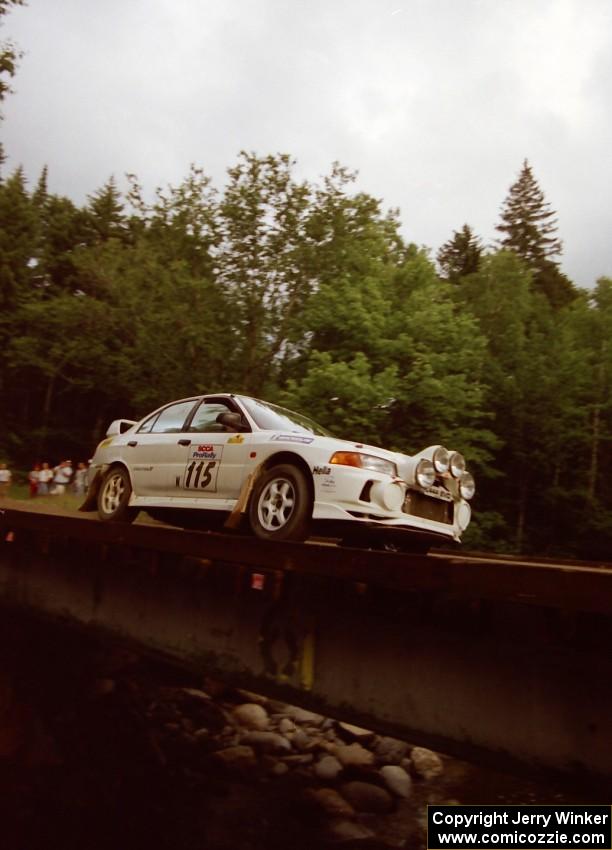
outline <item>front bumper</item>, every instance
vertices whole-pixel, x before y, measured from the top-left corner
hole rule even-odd
[[[368,471],[342,467],[342,472],[335,471],[328,481],[315,479],[315,499],[313,519],[343,521],[418,532],[458,541],[470,522],[471,512],[469,505],[465,500],[454,498],[449,491],[447,499],[436,498],[422,490],[407,486],[405,482],[382,475],[374,475]]]

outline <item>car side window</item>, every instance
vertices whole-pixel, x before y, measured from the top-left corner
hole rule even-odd
[[[216,421],[220,414],[232,410],[229,406],[220,402],[209,402],[203,401],[197,409],[194,415],[188,430],[191,432],[202,433],[225,432],[226,428],[220,423]]]
[[[159,414],[155,413],[154,415],[149,417],[138,429],[138,433],[150,433],[153,426],[157,419]]]
[[[181,431],[188,415],[194,407],[194,400],[183,402],[171,405],[162,410],[157,417],[152,420],[148,420],[140,427],[139,432],[152,433],[177,433]]]

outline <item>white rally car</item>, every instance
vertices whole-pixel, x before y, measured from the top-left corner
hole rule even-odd
[[[336,438],[305,416],[257,399],[235,394],[216,394],[187,398],[163,406],[140,421],[118,420],[112,423],[91,462],[89,492],[81,510],[97,510],[101,520],[133,521],[140,508],[157,518],[210,527],[246,525],[259,539],[304,540],[314,530],[351,540],[382,538],[398,542],[401,549],[433,539],[459,541],[472,516],[468,502],[474,494],[474,478],[466,470],[463,455],[435,445],[411,456]]]

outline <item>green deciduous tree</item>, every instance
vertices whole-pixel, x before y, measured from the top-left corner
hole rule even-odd
[[[107,375],[107,386],[102,390],[108,404],[116,409],[122,404],[133,412],[144,413],[148,407],[157,405],[168,399],[198,391],[212,391],[229,379],[231,345],[223,323],[216,320],[227,313],[223,292],[215,283],[192,274],[188,263],[178,260],[168,263],[163,253],[157,253],[147,239],[140,238],[134,245],[126,245],[112,240],[79,254],[78,261],[81,276],[90,281],[94,295],[89,301],[106,305],[109,317],[100,326],[111,356],[97,368]]]
[[[390,341],[386,355],[389,361],[398,364],[402,385],[393,417],[396,444],[404,450],[414,451],[431,443],[440,442],[465,452],[480,471],[486,471],[491,447],[496,441],[487,424],[487,415],[484,403],[487,377],[485,367],[486,341],[472,315],[460,308],[454,300],[454,287],[438,280],[433,263],[420,251],[400,266],[387,290],[391,306],[388,335]]]
[[[392,364],[381,370],[375,368],[363,352],[358,351],[349,359],[337,359],[328,352],[313,352],[309,359],[307,372],[300,381],[290,379],[280,395],[280,402],[291,408],[306,411],[314,418],[338,436],[371,443],[379,443],[383,440],[388,418],[388,409],[398,391],[397,368]]]
[[[472,460],[483,467],[490,456],[489,443],[496,441],[484,424],[487,417],[482,406],[485,343],[472,316],[459,310],[452,297],[452,287],[439,281],[429,257],[414,248],[404,251],[405,260],[398,267],[380,263],[377,272],[371,265],[368,276],[346,275],[322,286],[311,298],[302,316],[311,347],[303,368],[303,375],[291,382],[293,398],[301,398],[302,390],[310,399],[323,368],[326,376],[325,396],[340,399],[339,408],[354,405],[343,393],[341,365],[356,369],[356,355],[360,357],[357,374],[368,386],[363,396],[371,412],[374,431],[363,436],[404,451],[416,451],[433,442],[445,442],[468,452]],[[328,386],[332,376],[336,384]]]
[[[533,271],[513,252],[501,251],[484,258],[479,272],[462,280],[457,292],[467,310],[475,315],[488,341],[487,383],[489,387],[486,406],[495,416],[493,427],[502,444],[494,457],[494,466],[505,473],[502,485],[484,482],[484,494],[489,504],[509,520],[516,549],[522,550],[537,541],[540,549],[554,549],[557,526],[551,506],[552,493],[573,486],[575,437],[584,427],[583,390],[584,356],[575,344],[575,337],[564,315],[554,311],[544,296],[532,288]]]
[[[4,100],[6,96],[10,91],[10,82],[16,71],[18,62],[22,54],[14,43],[9,40],[0,42],[0,104]],[[7,14],[11,7],[20,6],[24,5],[24,0],[0,0],[0,27],[2,24],[2,18]],[[0,166],[3,164],[4,157],[2,145],[0,143]],[[0,112],[0,122],[3,116]]]
[[[261,157],[243,152],[236,165],[228,170],[228,183],[219,205],[220,242],[217,256],[218,278],[232,302],[232,318],[236,351],[235,365],[236,385],[258,394],[273,375],[293,318],[301,309],[312,287],[312,278],[303,262],[307,238],[305,230],[312,190],[306,183],[296,181],[291,173],[295,162],[287,155]]]
[[[135,175],[127,175],[131,185],[127,197],[136,214],[130,219],[130,228],[133,233],[143,235],[153,245],[159,256],[164,256],[168,262],[179,261],[187,263],[193,275],[212,278],[215,265],[215,250],[220,241],[218,207],[218,193],[211,180],[202,169],[192,165],[187,176],[179,185],[156,190],[154,203],[147,203],[143,196],[143,191]]]
[[[43,457],[86,456],[113,417],[139,417],[168,399],[221,389],[247,390],[308,413],[339,435],[411,453],[438,442],[464,453],[477,478],[474,522],[466,539],[467,545],[593,557],[612,555],[612,351],[612,282],[604,277],[590,294],[564,290],[552,243],[524,258],[516,248],[485,253],[467,224],[438,252],[442,280],[427,251],[403,242],[396,211],[384,212],[380,201],[355,189],[355,175],[337,164],[317,184],[298,180],[292,158],[241,153],[223,188],[217,189],[202,170],[193,166],[181,184],[158,190],[149,204],[134,177],[126,199],[111,180],[82,206],[49,192],[46,168],[31,193],[19,169],[0,185],[0,449],[24,464]]]
[[[608,447],[612,441],[612,278],[600,278],[594,290],[582,302],[580,310],[576,309],[572,315],[573,326],[577,333],[577,342],[586,353],[585,376],[589,386],[588,401],[585,406],[588,412],[588,425],[582,430],[587,443],[587,461],[585,465],[588,470],[585,481],[587,498],[592,501],[602,492],[612,493],[612,487],[608,485],[609,474],[612,469],[609,459]]]

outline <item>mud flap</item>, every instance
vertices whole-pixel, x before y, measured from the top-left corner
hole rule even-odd
[[[95,511],[97,508],[97,497],[100,487],[103,475],[101,470],[98,470],[90,484],[86,495],[85,500],[81,506],[79,506],[78,511],[83,512]]]
[[[243,516],[246,511],[253,488],[263,469],[263,465],[260,465],[248,476],[243,485],[236,504],[229,516],[225,522],[223,527],[227,529],[236,529],[240,526]]]

